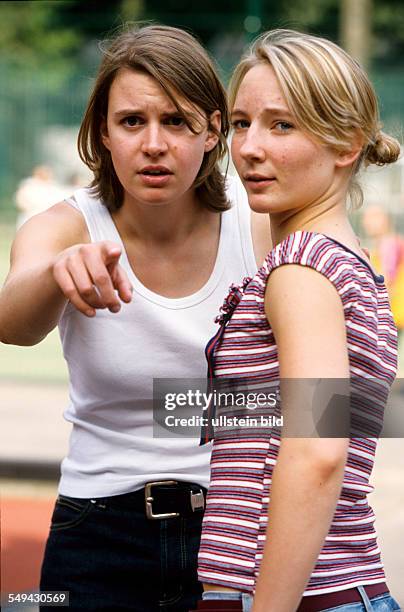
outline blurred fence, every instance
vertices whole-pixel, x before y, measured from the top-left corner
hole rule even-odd
[[[0,94],[0,132],[1,136],[0,155],[0,216],[6,219],[13,208],[13,195],[20,180],[30,174],[33,166],[43,163],[50,164],[60,180],[66,180],[69,174],[75,171],[78,163],[76,153],[69,163],[65,160],[72,157],[71,148],[80,122],[91,85],[90,78],[76,76],[63,89],[59,89],[37,77],[35,73],[26,73],[15,76],[6,65],[0,65],[0,81],[3,85]],[[73,138],[69,138],[67,143],[64,136],[70,129],[74,133]],[[58,131],[60,135],[59,142],[57,137]],[[52,134],[57,136],[52,140]]]

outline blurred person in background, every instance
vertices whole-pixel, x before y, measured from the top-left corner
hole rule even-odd
[[[159,439],[153,437],[153,378],[206,378],[204,347],[214,330],[214,317],[231,282],[256,272],[256,259],[261,260],[269,247],[268,218],[252,218],[244,190],[238,181],[226,180],[217,166],[225,152],[228,121],[226,95],[207,53],[191,35],[179,29],[161,26],[124,29],[104,50],[104,55],[79,133],[80,156],[95,175],[91,188],[79,189],[68,199],[29,220],[20,230],[13,245],[10,273],[0,294],[0,340],[17,345],[36,345],[58,324],[70,378],[70,402],[64,417],[73,424],[68,455],[62,463],[60,483],[42,570],[41,591],[70,591],[70,609],[152,612],[188,612],[201,594],[196,568],[206,488],[209,481],[210,447],[199,447],[197,439]]]
[[[84,173],[76,172],[72,172],[67,178],[66,184],[66,188],[69,188],[69,194],[71,194],[71,191],[82,187],[86,186],[91,178],[84,176]]]
[[[16,227],[18,229],[29,219],[33,216],[47,209],[66,195],[66,191],[56,182],[52,169],[46,165],[38,165],[33,168],[32,175],[22,180],[15,194],[15,201],[18,212]]]
[[[358,189],[356,174],[362,165],[395,163],[401,150],[398,141],[381,131],[376,94],[361,66],[332,41],[289,30],[275,30],[260,36],[235,69],[230,90],[233,161],[247,191],[251,210],[270,216],[273,247],[255,277],[232,289],[222,308],[219,330],[206,348],[213,378],[237,380],[239,388],[272,388],[280,384],[281,402],[274,413],[285,418],[283,427],[250,428],[236,436],[223,429],[213,442],[211,479],[203,524],[198,574],[206,589],[199,609],[217,611],[224,608],[250,612],[376,612],[399,611],[399,606],[389,593],[374,526],[375,517],[367,499],[377,443],[376,422],[381,430],[384,406],[397,369],[397,335],[383,278],[377,274],[360,248],[348,218],[346,203],[348,195]],[[306,420],[313,422],[313,412],[329,408],[336,422],[328,437],[315,430],[312,436],[301,434]],[[354,412],[348,411],[348,427],[342,435],[335,430],[344,416],[342,402],[336,403],[341,386],[349,408],[355,397]],[[324,381],[324,397],[315,403],[315,390]],[[296,418],[299,427],[290,435],[289,419]]]
[[[390,303],[393,315],[398,331],[399,360],[400,371],[404,371],[404,264],[404,237],[396,233],[393,229],[389,214],[381,206],[374,205],[364,208],[362,219],[362,226],[367,238],[372,263],[376,270],[384,276],[390,299]]]

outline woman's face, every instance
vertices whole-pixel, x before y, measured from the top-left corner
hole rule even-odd
[[[338,164],[338,154],[330,148],[317,142],[297,125],[290,112],[272,67],[268,64],[259,64],[249,70],[242,81],[237,94],[232,115],[233,136],[231,149],[234,163],[248,194],[250,205],[257,212],[283,213],[299,209],[322,202],[332,194],[336,186],[336,171]]]
[[[154,78],[147,74],[126,68],[119,70],[110,88],[109,95],[107,120],[103,130],[102,141],[110,152],[115,171],[124,189],[124,203],[131,201],[146,205],[164,205],[174,202],[188,202],[194,198],[193,184],[201,166],[205,154],[216,146],[218,139],[208,128],[207,119],[198,134],[194,134],[188,127],[172,102]],[[189,117],[192,124],[201,123],[201,117],[187,101],[180,98],[179,103]],[[220,112],[216,111],[211,118],[211,123],[220,131]]]

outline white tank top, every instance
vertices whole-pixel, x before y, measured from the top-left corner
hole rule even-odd
[[[228,197],[233,207],[222,214],[218,253],[212,274],[204,286],[194,294],[181,298],[171,299],[150,291],[136,277],[130,265],[120,236],[107,208],[86,189],[76,191],[70,203],[80,210],[84,217],[92,241],[110,240],[122,246],[121,264],[127,273],[134,289],[131,304],[123,304],[119,313],[113,314],[106,310],[98,310],[94,318],[88,318],[68,304],[58,324],[70,376],[70,401],[64,415],[73,425],[67,457],[62,461],[62,474],[59,490],[61,494],[77,497],[101,497],[125,493],[141,488],[146,482],[167,479],[196,482],[206,487],[209,482],[210,445],[200,446],[197,438],[153,438],[152,401],[153,378],[204,378],[208,372],[203,348],[216,331],[215,318],[231,283],[240,281],[244,276],[256,274],[250,226],[250,212],[245,192],[239,181],[233,177],[228,180]]]

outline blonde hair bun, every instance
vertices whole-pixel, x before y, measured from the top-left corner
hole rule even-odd
[[[394,163],[399,158],[401,149],[398,141],[394,138],[379,130],[374,142],[368,146],[364,159],[366,165],[374,164],[378,166],[382,166],[387,164]]]

